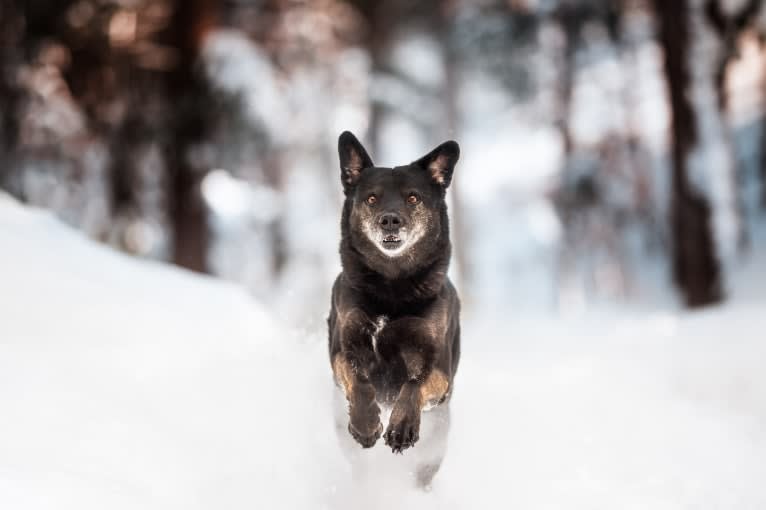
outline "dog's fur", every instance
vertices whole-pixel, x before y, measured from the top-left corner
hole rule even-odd
[[[349,132],[343,132],[338,141],[342,181],[345,197],[341,221],[342,237],[340,251],[343,270],[334,284],[329,319],[329,349],[333,372],[348,401],[348,431],[363,448],[372,447],[383,432],[380,416],[380,405],[393,406],[384,436],[385,444],[400,453],[418,441],[422,411],[437,405],[447,406],[460,353],[459,299],[447,275],[451,249],[445,197],[459,153],[458,143],[447,141],[422,158],[408,165],[392,168],[376,167],[359,141]],[[435,465],[422,466],[421,483],[427,484],[438,468],[440,457]]]

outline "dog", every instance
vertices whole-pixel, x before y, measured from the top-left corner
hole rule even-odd
[[[347,433],[363,448],[371,448],[381,436],[394,453],[401,453],[418,443],[422,412],[436,407],[448,417],[448,405],[460,356],[460,303],[456,290],[447,275],[451,252],[446,195],[461,150],[455,141],[445,142],[411,164],[392,168],[376,167],[365,149],[353,134],[347,131],[340,135],[338,142],[342,187],[345,197],[342,211],[340,252],[342,269],[333,286],[330,313],[328,318],[330,359],[335,380],[345,396],[348,420]],[[434,452],[417,469],[418,484],[428,486],[440,465],[444,451]],[[385,433],[381,421],[381,406],[391,410]],[[442,419],[440,446],[446,447],[447,420]]]

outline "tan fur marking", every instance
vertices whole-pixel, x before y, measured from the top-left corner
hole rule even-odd
[[[354,181],[356,181],[361,173],[362,167],[362,158],[355,150],[351,150],[349,155],[349,159],[348,163],[345,168],[347,174],[347,178],[346,180],[348,184],[353,184]]]
[[[433,369],[424,383],[420,386],[420,396],[421,408],[429,408],[434,406],[443,400],[447,393],[449,388],[449,383],[445,374],[437,369]]]
[[[343,355],[339,354],[335,356],[332,365],[333,371],[336,381],[342,388],[347,396],[350,395],[353,389],[353,376],[349,362],[345,359]]]
[[[444,172],[447,162],[447,158],[442,155],[438,155],[429,165],[429,170],[434,181],[440,184],[444,184]]]

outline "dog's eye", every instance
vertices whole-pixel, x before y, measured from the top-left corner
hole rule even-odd
[[[377,198],[375,195],[371,195],[367,197],[366,202],[369,205],[373,205],[377,202]]]
[[[407,203],[411,205],[415,205],[416,204],[420,201],[419,197],[415,194],[409,194],[407,198]]]

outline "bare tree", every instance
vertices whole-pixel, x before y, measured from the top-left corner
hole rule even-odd
[[[177,51],[176,64],[167,75],[166,86],[167,98],[172,106],[170,138],[167,142],[166,151],[171,193],[170,213],[173,235],[173,261],[177,264],[196,271],[206,272],[209,235],[206,210],[200,196],[200,183],[205,174],[206,169],[195,167],[189,156],[190,148],[204,139],[210,128],[212,103],[209,87],[202,72],[196,65],[205,35],[215,23],[217,4],[216,0],[177,0],[174,5],[175,13],[166,35],[167,44]]]
[[[690,72],[687,66],[690,36],[688,0],[665,1],[655,0],[654,5],[658,16],[660,41],[663,47],[672,118],[672,195],[671,214],[672,246],[673,250],[672,263],[674,279],[681,291],[688,306],[695,307],[714,303],[722,300],[721,273],[719,263],[716,256],[711,227],[711,209],[707,199],[691,185],[688,175],[688,157],[698,138],[695,114],[688,96],[690,81]]]
[[[720,0],[707,0],[705,7],[706,19],[716,32],[722,43],[722,50],[718,56],[715,74],[715,84],[717,92],[719,108],[724,116],[728,109],[728,101],[726,83],[730,65],[738,56],[738,44],[741,34],[747,29],[754,25],[762,7],[762,0],[749,0],[735,12],[725,12]],[[733,166],[730,178],[733,189],[737,189],[735,201],[737,213],[740,218],[739,227],[739,249],[744,249],[749,243],[747,232],[744,221],[745,209],[742,194],[738,189],[738,169]]]

